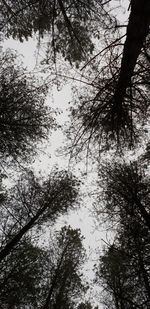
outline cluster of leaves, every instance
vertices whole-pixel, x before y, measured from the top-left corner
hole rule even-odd
[[[77,300],[86,292],[88,285],[81,280],[83,275],[80,269],[85,260],[85,251],[82,244],[82,238],[80,230],[75,230],[70,227],[64,227],[58,232],[54,231],[54,235],[50,239],[50,245],[44,249],[35,244],[40,242],[41,233],[39,233],[39,228],[49,222],[51,227],[59,215],[63,215],[70,209],[74,209],[77,205],[77,199],[79,187],[79,181],[69,173],[64,171],[53,170],[48,179],[44,181],[35,177],[32,171],[24,173],[13,188],[7,190],[6,194],[2,187],[1,188],[4,192],[1,195],[1,208],[0,253],[0,304],[2,308],[25,308],[29,306],[32,308],[61,308],[76,308]]]
[[[81,239],[79,231],[74,231],[69,228],[64,228],[58,237],[55,241],[55,245],[60,255],[55,252],[52,262],[48,250],[44,250],[34,243],[39,239],[39,229],[46,223],[50,222],[51,226],[57,220],[58,216],[65,214],[70,209],[74,209],[78,204],[77,198],[80,183],[71,173],[54,169],[46,179],[35,177],[33,171],[25,169],[25,171],[16,182],[15,185],[7,190],[3,188],[2,181],[5,176],[1,172],[0,214],[1,212],[0,247],[0,304],[1,308],[25,308],[28,306],[32,308],[42,308],[46,302],[50,287],[48,287],[54,284],[54,290],[52,294],[52,299],[48,300],[47,308],[49,308],[49,301],[53,304],[53,308],[57,308],[58,304],[58,299],[62,298],[62,305],[66,308],[69,304],[84,288],[78,270],[80,263],[83,257]],[[47,85],[40,82],[32,75],[27,72],[23,67],[16,54],[9,49],[5,53],[1,51],[0,56],[0,78],[1,82],[0,91],[0,127],[1,149],[0,151],[2,167],[7,168],[8,162],[11,162],[12,169],[15,162],[28,163],[28,159],[33,157],[36,153],[37,143],[47,139],[51,130],[57,126],[51,108],[45,105],[45,101],[48,91]],[[62,254],[66,261],[61,267],[58,272],[59,257]],[[64,240],[69,242],[68,248],[64,248],[60,238],[64,236]],[[57,280],[54,280],[55,276],[54,269],[57,274]],[[75,256],[76,262],[72,261]],[[8,19],[6,23],[8,26]]]
[[[92,37],[94,33],[93,29],[96,29],[95,21],[101,19],[101,22],[106,19],[103,3],[95,0],[91,0],[87,2],[65,0],[67,1],[57,0],[49,1],[39,0],[34,1],[32,0],[10,1],[8,2],[3,0],[1,4],[1,11],[0,15],[1,19],[0,29],[7,38],[11,36],[20,40],[27,39],[33,36],[33,33],[38,33],[39,37],[42,38],[46,35],[50,36],[50,45],[54,53],[54,58],[59,51],[65,58],[71,62],[79,62],[86,58],[89,53],[92,53],[94,47],[92,41]],[[90,23],[92,19],[94,22]]]
[[[46,271],[48,256],[48,252],[44,251],[32,244],[29,238],[25,238],[19,245],[16,250],[12,251],[8,258],[2,262],[0,268],[1,272],[0,279],[0,301],[1,307],[9,308],[10,306],[13,308],[20,308],[21,305],[23,309],[28,304],[32,304],[33,308],[37,308],[38,302],[43,295],[42,285],[44,285],[44,276],[46,275]]]
[[[1,206],[2,218],[2,227],[0,261],[6,258],[17,245],[24,235],[30,231],[32,227],[37,224],[41,224],[49,220],[53,223],[59,215],[65,213],[69,209],[73,207],[77,198],[78,192],[78,183],[75,178],[70,175],[66,172],[61,172],[55,171],[49,177],[42,185],[35,177],[31,171],[22,177],[8,195]]]
[[[149,99],[147,89],[143,83],[144,76],[148,75],[149,69],[148,65],[149,61],[149,47],[147,43],[149,36],[149,0],[145,1],[144,6],[141,5],[139,0],[135,1],[131,1],[129,21],[127,27],[125,43],[122,39],[125,36],[117,30],[119,22],[115,18],[111,17],[106,8],[110,1],[101,1],[91,0],[87,3],[83,1],[64,1],[60,0],[50,1],[10,1],[9,2],[3,0],[1,6],[1,30],[5,36],[12,36],[21,40],[29,37],[38,32],[40,37],[45,37],[47,36],[51,38],[48,44],[53,50],[54,61],[56,61],[56,53],[62,54],[64,58],[79,65],[93,50],[95,43],[91,38],[101,39],[101,32],[105,37],[105,45],[103,50],[97,53],[104,59],[98,57],[95,66],[99,63],[101,68],[98,72],[98,80],[96,77],[97,92],[95,96],[87,100],[79,99],[80,103],[77,109],[73,110],[73,117],[76,121],[72,124],[80,132],[81,142],[87,145],[94,140],[99,143],[106,143],[108,140],[110,145],[113,141],[122,147],[124,144],[132,146],[138,140],[139,130],[139,126],[136,125],[137,121],[141,124],[146,120],[144,116],[148,115]],[[115,34],[111,34],[114,30]]]
[[[1,82],[0,89],[0,130],[1,148],[0,152],[2,161],[7,159],[7,157],[17,160],[21,158],[27,160],[31,154],[36,153],[37,142],[40,141],[46,140],[50,131],[55,125],[55,121],[53,117],[51,108],[46,107],[44,103],[47,93],[47,86],[38,84],[38,82],[34,77],[29,75],[27,71],[22,68],[20,64],[16,64],[17,60],[17,55],[8,50],[5,53],[1,52],[0,57],[0,78]]]
[[[129,164],[120,164],[116,163],[112,166],[105,166],[101,172],[105,178],[105,184],[103,192],[103,206],[110,220],[117,225],[117,231],[113,245],[109,245],[104,250],[100,258],[99,266],[97,267],[96,274],[97,281],[103,286],[104,290],[103,300],[104,304],[104,308],[148,308],[150,299],[150,258],[149,254],[150,250],[150,225],[149,202],[149,194],[150,190],[149,185],[149,177],[146,175],[142,166],[142,160],[138,162],[133,162]]]
[[[143,128],[149,120],[149,25],[148,13],[150,9],[148,0],[145,3],[145,8],[139,9],[140,1],[135,1],[137,7],[136,10],[131,0],[131,12],[129,18],[129,22],[127,27],[126,34],[118,30],[112,35],[105,34],[102,40],[104,44],[104,48],[99,51],[96,56],[91,59],[87,64],[83,66],[83,72],[87,77],[86,81],[88,85],[83,91],[76,94],[75,104],[71,110],[72,118],[72,123],[68,131],[72,141],[71,144],[75,154],[84,149],[88,150],[97,144],[103,149],[107,150],[111,147],[118,147],[122,149],[125,147],[133,147],[146,134]],[[92,74],[93,78],[90,76],[92,66],[93,68]],[[124,43],[125,34],[126,38]],[[87,65],[89,68],[87,71]]]
[[[51,49],[54,63],[58,54],[71,63],[75,62],[77,67],[93,52],[95,43],[101,38],[100,29],[104,30],[104,48],[82,68],[92,63],[87,73],[95,74],[94,78],[88,76],[88,85],[92,86],[92,92],[79,97],[80,103],[72,109],[72,124],[68,135],[75,134],[74,141],[75,153],[100,144],[106,150],[117,145],[122,148],[132,146],[144,135],[143,126],[149,121],[149,41],[150,5],[149,1],[132,0],[130,4],[130,13],[126,33],[122,35],[117,29],[116,19],[111,17],[105,9],[110,0],[106,1],[54,0],[27,0],[15,1],[1,0],[0,9],[0,30],[4,37],[12,37],[21,41],[38,34],[39,40],[48,38],[47,58],[51,56]],[[23,175],[15,187],[6,194],[2,191],[0,198],[1,204],[2,226],[0,234],[1,246],[0,257],[1,265],[0,302],[2,308],[30,308],[57,309],[92,308],[91,303],[83,303],[77,304],[77,300],[87,290],[81,279],[79,269],[84,259],[84,251],[82,245],[82,238],[79,231],[64,227],[55,237],[54,245],[49,248],[50,253],[35,246],[33,240],[36,228],[48,222],[54,223],[58,216],[65,213],[75,205],[78,191],[78,183],[73,176],[65,172],[54,171],[46,181],[37,180],[32,172]],[[149,161],[149,143],[146,152],[138,162],[120,164],[116,163],[101,167],[101,171],[104,187],[100,212],[106,213],[111,221],[117,224],[115,242],[105,250],[100,258],[100,263],[97,269],[97,280],[104,288],[104,308],[127,309],[131,308],[148,309],[150,300],[150,278],[149,250],[150,240],[149,187],[148,176],[144,170],[142,159]],[[33,154],[37,142],[47,138],[50,129],[54,127],[55,123],[49,109],[44,106],[47,90],[46,86],[37,85],[37,81],[32,77],[19,65],[15,65],[15,56],[10,52],[0,54],[0,116],[1,160],[28,158],[28,153]]]
[[[26,308],[26,306],[30,306],[32,308],[60,308],[60,304],[62,308],[73,308],[73,300],[77,296],[82,295],[86,288],[81,281],[81,275],[78,271],[80,266],[84,261],[85,255],[82,245],[82,238],[79,230],[74,230],[69,227],[63,227],[51,240],[50,246],[46,249],[41,249],[31,243],[30,237],[25,237],[18,246],[17,250],[12,251],[8,258],[1,263],[0,290],[0,301],[1,307],[10,308]]]
[[[52,308],[69,308],[69,306],[74,307],[76,303],[76,299],[80,296],[86,291],[86,287],[82,281],[82,276],[83,274],[79,272],[80,267],[85,259],[85,252],[82,245],[82,238],[79,230],[74,230],[69,227],[63,227],[60,232],[56,237],[56,241],[57,245],[55,250],[57,253],[57,259],[55,259],[55,266],[51,267],[50,276],[50,284],[48,287],[48,292],[46,300],[43,307],[44,309],[49,308],[48,305]]]

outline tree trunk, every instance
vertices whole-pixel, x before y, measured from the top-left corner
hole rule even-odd
[[[143,260],[143,259],[139,250],[138,249],[139,264],[142,274],[145,286],[146,291],[148,296],[148,300],[150,301],[150,288],[149,277],[145,268],[145,266]]]
[[[133,74],[134,69],[144,41],[149,32],[150,16],[150,1],[148,0],[140,1],[142,0],[131,0],[131,12],[129,18],[129,22],[127,27],[126,40],[124,46],[123,54],[119,78],[116,90],[114,96],[114,104],[117,108],[122,105],[123,100],[125,96],[127,87],[130,85],[131,78]]]
[[[0,255],[0,262],[5,258],[18,243],[21,239],[26,233],[27,232],[29,231],[38,219],[44,212],[47,207],[47,203],[46,205],[42,207],[30,221],[18,232],[18,234],[13,237],[7,245],[6,243],[6,246],[1,250]]]
[[[67,248],[69,244],[70,243],[67,243],[63,251],[59,262],[56,270],[55,275],[52,281],[50,289],[48,295],[46,299],[46,301],[44,305],[41,309],[49,309],[50,307],[50,302],[52,295],[53,292],[55,287],[56,287],[56,285],[60,271],[61,266],[63,261],[64,256],[66,252]]]

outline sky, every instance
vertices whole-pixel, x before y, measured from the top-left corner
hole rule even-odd
[[[58,220],[56,227],[58,229],[65,224],[70,224],[74,228],[80,228],[82,234],[85,238],[84,243],[89,259],[85,266],[85,272],[86,276],[90,279],[94,279],[94,273],[92,269],[98,257],[95,250],[100,251],[105,241],[110,242],[113,240],[113,235],[109,231],[106,235],[106,231],[104,227],[97,224],[95,219],[92,215],[92,204],[93,200],[91,196],[87,196],[83,198],[82,206],[75,213],[71,213]],[[62,168],[68,169],[69,167],[68,163],[69,159],[69,156],[62,156],[58,155],[58,149],[63,145],[64,141],[64,136],[60,129],[55,132],[53,132],[49,139],[49,143],[45,147],[42,144],[42,151],[34,162],[33,166],[36,172],[40,172],[44,175],[49,174],[50,170],[54,165],[58,165],[59,168],[64,169]],[[9,48],[13,49],[18,51],[18,53],[23,55],[23,62],[29,71],[35,69],[36,65],[37,57],[37,41],[33,39],[29,39],[29,40],[22,43],[12,39],[7,39],[4,44],[4,49]],[[50,104],[54,109],[57,108],[61,109],[61,114],[57,118],[58,123],[62,125],[68,120],[68,113],[69,103],[71,99],[71,89],[68,83],[67,85],[63,87],[61,91],[57,91],[55,86],[53,92],[47,99],[47,104]],[[85,163],[81,163],[73,166],[75,174],[80,177],[80,172],[85,170],[85,182],[83,190],[85,194],[91,191],[91,186],[92,178],[95,177],[95,171],[86,174],[85,167]],[[124,8],[119,12],[120,18],[123,22],[127,17],[127,12]],[[126,8],[129,2],[128,0],[123,0],[121,2]],[[47,227],[47,231],[44,237],[47,237],[49,227]],[[113,0],[115,4],[117,2]],[[99,309],[103,308],[99,306]]]
[[[61,226],[70,224],[72,228],[80,228],[82,235],[86,238],[83,240],[83,244],[87,251],[88,262],[85,264],[84,271],[87,280],[92,280],[94,277],[93,267],[95,263],[98,258],[96,251],[101,248],[103,243],[103,239],[107,240],[106,239],[106,232],[103,227],[97,226],[95,224],[95,220],[91,212],[93,199],[89,196],[83,197],[82,205],[80,207],[76,212],[72,212],[65,216],[59,218],[55,226],[58,231],[61,227]],[[61,169],[69,169],[69,156],[58,155],[58,150],[64,143],[65,137],[60,129],[51,134],[48,145],[42,147],[43,149],[35,161],[32,165],[37,175],[40,171],[44,176],[49,174],[54,165],[56,165]],[[23,55],[23,62],[27,69],[32,71],[35,67],[36,61],[35,57],[36,53],[36,41],[30,39],[23,43],[10,39],[4,42],[4,49],[10,48],[16,50],[18,53]],[[68,104],[71,99],[71,90],[69,85],[63,87],[61,91],[57,91],[56,87],[54,87],[53,94],[53,100],[50,95],[47,99],[47,103],[54,108],[59,108],[62,112],[57,118],[58,124],[63,125],[68,119],[68,114],[67,110],[69,106]],[[82,192],[84,189],[84,195],[86,195],[86,192],[90,192],[92,179],[96,175],[92,172],[86,173],[85,168],[85,164],[81,163],[77,165],[74,162],[73,166],[74,172],[80,178],[80,173],[85,171],[84,175],[85,181],[84,188],[82,188]],[[48,241],[49,229],[49,225],[45,230],[45,241]]]

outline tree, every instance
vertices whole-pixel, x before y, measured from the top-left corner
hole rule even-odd
[[[41,309],[46,309],[51,308],[55,309],[62,308],[60,309],[70,308],[74,308],[75,302],[79,297],[81,297],[83,292],[85,292],[86,288],[82,281],[82,274],[79,270],[83,263],[85,258],[85,254],[82,243],[82,238],[79,230],[75,230],[70,227],[63,227],[57,235],[56,242],[57,246],[56,247],[55,265],[51,270],[51,275],[49,279],[49,284],[47,296],[43,305]]]
[[[10,198],[4,204],[3,221],[5,217],[6,222],[4,225],[4,235],[5,235],[0,253],[0,261],[6,258],[11,252],[18,244],[23,237],[29,232],[31,228],[37,224],[48,221],[54,222],[59,215],[63,214],[73,207],[76,201],[78,192],[78,186],[79,184],[73,176],[64,171],[60,172],[54,171],[46,181],[41,184],[39,180],[35,178],[32,172],[29,172],[15,187],[10,195]]]
[[[20,243],[17,250],[12,251],[8,258],[1,263],[0,290],[0,303],[2,308],[10,309],[21,308],[25,309],[26,307],[35,308],[59,308],[63,309],[68,308],[76,308],[76,304],[78,300],[86,290],[86,284],[83,282],[82,275],[80,268],[84,262],[85,258],[85,252],[82,243],[82,237],[79,230],[73,230],[70,226],[66,227],[66,226],[60,229],[62,230],[55,232],[50,240],[50,244],[45,248],[40,248],[36,245],[32,243],[32,238],[28,237],[24,238]]]
[[[83,302],[79,304],[77,308],[78,309],[92,309],[92,306],[90,302],[87,302],[83,303]],[[98,307],[94,307],[94,309],[98,309]]]
[[[45,277],[48,271],[48,260],[49,256],[48,252],[32,244],[31,240],[29,238],[25,238],[20,243],[17,249],[11,252],[8,258],[3,261],[0,266],[1,273],[0,278],[0,302],[1,308],[6,308],[10,309],[19,308],[25,308],[28,304],[32,308],[38,308],[40,300],[44,295],[45,281]]]
[[[106,308],[112,308],[110,304],[113,302],[113,308],[119,309],[130,308],[148,308],[150,299],[150,286],[149,273],[150,267],[149,258],[150,235],[149,220],[149,185],[148,176],[145,174],[142,162],[137,162],[135,161],[126,165],[125,161],[123,164],[116,163],[106,166],[100,172],[104,178],[103,183],[104,189],[103,194],[103,207],[102,212],[105,211],[108,215],[109,220],[116,223],[116,233],[114,243],[106,248],[100,258],[99,265],[97,269],[97,279],[102,285],[104,289],[104,303]]]
[[[143,49],[138,59],[130,85],[127,89],[125,97],[120,108],[115,106],[114,96],[116,89],[117,81],[119,77],[122,49],[121,51],[122,44],[120,43],[121,47],[110,43],[109,48],[100,56],[105,59],[106,65],[99,65],[98,58],[95,64],[85,73],[84,73],[87,78],[83,78],[83,87],[80,89],[77,88],[73,106],[71,108],[71,124],[68,129],[67,134],[70,139],[70,146],[73,154],[76,155],[86,150],[89,155],[94,152],[91,150],[95,147],[97,153],[110,150],[120,149],[122,150],[130,148],[142,141],[143,138],[146,137],[144,126],[148,123],[149,119],[149,63]]]
[[[145,152],[144,153],[142,157],[143,161],[145,161],[146,163],[146,160],[149,165],[150,159],[150,143],[148,142],[146,146]]]
[[[49,44],[53,51],[53,60],[56,61],[56,54],[61,53],[66,59],[79,65],[93,49],[97,42],[101,37],[102,28],[105,43],[105,47],[96,55],[83,66],[85,67],[97,58],[98,60],[95,65],[98,69],[98,75],[93,79],[97,89],[97,92],[93,99],[88,99],[88,104],[84,100],[77,109],[77,119],[82,121],[81,137],[85,136],[85,140],[89,142],[94,136],[94,140],[106,142],[107,140],[116,142],[122,146],[125,141],[128,146],[136,142],[138,133],[136,125],[137,119],[145,119],[139,102],[143,101],[144,114],[147,114],[147,108],[148,102],[147,95],[137,82],[139,83],[139,69],[138,65],[139,59],[144,53],[148,63],[149,61],[149,54],[146,43],[149,32],[149,18],[150,12],[149,1],[147,0],[142,5],[140,0],[132,0],[130,7],[131,11],[126,33],[122,35],[118,30],[120,25],[116,18],[112,16],[108,13],[107,5],[110,3],[110,7],[113,5],[111,1],[101,1],[91,0],[88,4],[81,1],[63,1],[59,0],[55,1],[25,1],[27,0],[8,2],[3,0],[2,5],[1,16],[2,24],[1,28],[7,36],[11,35],[15,38],[23,39],[33,35],[33,33],[39,32],[40,37],[44,37],[47,33],[51,33],[51,40]],[[98,56],[106,56],[106,65],[102,65],[101,60]],[[126,36],[125,43],[121,40]],[[48,55],[47,61],[48,63],[50,58]],[[92,80],[91,85],[94,85]]]
[[[104,14],[104,9],[102,3],[94,0],[90,0],[88,3],[77,0],[78,1],[69,1],[71,0],[64,1],[60,0],[48,1],[31,0],[29,1],[25,0],[19,1],[7,1],[3,0],[1,4],[1,24],[0,28],[7,37],[11,36],[20,40],[27,39],[33,36],[33,33],[38,33],[40,38],[40,39],[45,36],[49,37],[49,45],[53,52],[54,62],[56,59],[56,53],[61,53],[63,57],[71,62],[79,62],[86,58],[88,54],[92,53],[94,47],[90,36],[96,36],[98,32],[95,24],[95,20],[99,21]],[[103,16],[102,19],[106,22]],[[91,19],[93,20],[91,25]]]
[[[149,1],[145,1],[144,6],[139,0],[131,2],[131,11],[127,28],[126,33],[118,30],[118,27],[121,26],[117,20],[116,28],[112,25],[114,33],[110,35],[106,32],[101,40],[104,46],[96,55],[83,66],[83,89],[78,91],[75,97],[74,105],[71,109],[72,123],[68,130],[68,134],[71,140],[72,153],[77,154],[85,149],[89,155],[94,151],[91,150],[95,147],[97,153],[111,149],[120,148],[132,148],[137,142],[141,141],[144,135],[143,125],[146,124],[149,118],[149,35]],[[123,40],[126,35],[126,41]]]
[[[113,126],[115,126],[118,133],[122,125],[122,121],[124,117],[123,113],[125,113],[125,105],[122,104],[126,95],[127,88],[132,87],[131,79],[134,73],[134,69],[136,65],[138,57],[140,53],[146,38],[149,33],[150,17],[149,19],[150,13],[150,4],[148,0],[144,2],[144,6],[140,0],[131,0],[131,11],[127,28],[126,36],[126,40],[124,44],[123,54],[121,64],[119,76],[115,90],[113,98],[113,105],[112,112],[113,122],[114,122]]]
[[[115,242],[106,249],[105,250],[100,258],[99,265],[97,269],[97,279],[99,283],[103,286],[103,294],[104,294],[102,298],[107,308],[111,307],[113,302],[113,308],[119,309],[130,308],[148,308],[150,299],[150,292],[149,269],[150,265],[149,261],[150,255],[149,257],[150,234],[147,228],[138,221],[137,223],[137,218],[133,218],[129,213],[128,218],[121,221],[119,230],[116,236]]]
[[[107,9],[107,3],[113,8],[113,1],[50,0],[14,0],[1,0],[0,7],[0,27],[3,38],[12,37],[21,41],[37,35],[39,44],[43,41],[47,46],[45,58],[40,64],[46,65],[44,69],[51,69],[52,63],[56,70],[57,58],[66,60],[76,65],[76,69],[83,64],[79,75],[84,77],[87,73],[87,78],[84,82],[87,87],[80,90],[79,102],[75,92],[75,100],[77,104],[71,108],[73,120],[68,132],[71,139],[73,130],[75,152],[79,152],[86,147],[88,154],[92,146],[92,152],[99,153],[104,150],[133,147],[135,143],[140,141],[146,133],[145,125],[149,120],[149,90],[150,86],[149,43],[150,4],[148,0],[143,3],[139,0],[131,0],[129,20],[128,25],[120,25],[115,17],[111,17]],[[43,181],[36,179],[32,172],[24,175],[15,188],[6,197],[2,191],[1,200],[2,228],[0,233],[1,245],[0,259],[3,271],[2,280],[2,306],[7,309],[24,306],[46,309],[57,309],[92,308],[91,303],[81,303],[82,294],[86,289],[82,282],[79,270],[84,255],[79,231],[64,227],[56,237],[55,245],[47,258],[47,252],[43,254],[49,262],[49,270],[40,266],[41,281],[39,278],[40,252],[32,245],[24,243],[31,233],[36,234],[36,228],[42,225],[49,220],[52,224],[60,214],[64,214],[68,209],[73,207],[77,196],[77,184],[75,178],[64,172],[59,173],[55,172],[47,180]],[[99,212],[108,214],[110,222],[116,223],[116,235],[113,243],[104,251],[97,269],[97,280],[104,286],[104,307],[111,309],[148,309],[150,298],[149,262],[150,226],[149,199],[149,179],[142,160],[149,161],[149,144],[148,142],[146,152],[140,160],[128,163],[112,163],[100,168],[101,182],[104,188],[103,193],[99,200]],[[47,137],[49,129],[54,126],[54,118],[49,119],[47,111],[43,106],[48,87],[38,86],[34,78],[28,78],[27,72],[19,66],[15,66],[14,55],[2,55],[1,65],[0,110],[0,134],[2,142],[1,156],[4,160],[12,158],[16,160],[23,158],[28,159],[28,152],[33,153],[34,147],[37,141]],[[32,280],[32,264],[34,271],[37,264],[39,285],[37,279]],[[90,54],[98,47],[98,53],[89,60]],[[17,257],[23,264],[14,269]],[[32,297],[39,291],[41,299]],[[24,290],[20,288],[25,279]],[[122,26],[126,28],[126,32],[122,31]],[[30,292],[30,274],[32,287]],[[37,259],[34,261],[34,251]],[[25,270],[21,267],[25,264]]]
[[[120,164],[115,162],[113,165],[111,164],[106,165],[101,169],[100,174],[104,177],[102,181],[104,190],[103,191],[102,198],[104,202],[104,208],[107,213],[112,217],[117,218],[120,222],[121,218],[126,220],[129,214],[136,218],[139,218],[148,228],[150,231],[150,225],[149,202],[149,177],[145,175],[145,172],[141,165],[141,161],[135,161],[133,162]]]
[[[9,50],[5,53],[1,52],[0,57],[0,79],[1,83],[0,90],[0,131],[1,147],[0,152],[1,156],[1,160],[5,162],[7,158],[15,160],[22,159],[28,159],[31,154],[35,153],[36,145],[38,141],[45,140],[48,136],[49,132],[54,126],[54,119],[50,108],[43,105],[47,94],[47,87],[43,85],[38,85],[38,81],[28,73],[25,69],[21,68],[20,64],[16,64],[17,56]]]

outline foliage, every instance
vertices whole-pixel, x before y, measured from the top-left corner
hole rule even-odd
[[[70,308],[70,306],[74,306],[74,302],[85,289],[84,285],[82,281],[82,276],[79,272],[79,268],[84,261],[85,255],[84,249],[82,245],[82,238],[79,230],[74,230],[69,227],[63,227],[60,231],[56,233],[47,249],[41,249],[31,243],[29,238],[25,238],[18,246],[1,265],[1,281],[0,285],[1,289],[0,292],[1,306],[7,308],[26,308],[26,306],[30,306],[33,308],[57,308],[57,306],[61,306],[61,308]]]
[[[92,309],[92,307],[91,303],[87,302],[83,303],[80,303],[78,307],[78,309]],[[98,309],[98,307],[94,307],[94,309]]]
[[[70,227],[65,226],[61,229],[59,233],[57,233],[55,250],[53,254],[55,254],[55,260],[54,258],[55,264],[51,269],[50,274],[49,283],[47,287],[48,292],[47,297],[43,306],[43,309],[54,308],[72,308],[75,304],[78,297],[81,297],[83,292],[85,292],[86,288],[82,281],[82,273],[79,272],[80,267],[83,263],[85,259],[85,252],[82,243],[82,239],[81,235],[80,230],[75,230]]]
[[[44,275],[46,275],[46,268],[48,256],[48,253],[39,248],[34,245],[26,238],[20,243],[19,247],[10,254],[9,258],[1,263],[0,270],[1,270],[0,283],[0,300],[1,308],[25,308],[28,303],[33,308],[37,308],[39,303],[40,297],[42,297],[43,292],[42,288],[44,283]]]
[[[16,65],[16,55],[9,51],[0,54],[0,79],[1,83],[0,88],[0,131],[1,147],[0,151],[1,155],[1,159],[5,162],[8,157],[16,160],[20,158],[27,160],[31,154],[35,153],[37,142],[45,140],[48,136],[49,132],[54,126],[54,120],[51,109],[45,106],[44,103],[46,97],[47,91],[46,87],[37,83],[36,79],[28,74],[25,69],[21,68],[20,64]]]
[[[96,147],[96,151],[110,150],[110,148],[122,150],[132,148],[145,137],[145,130],[144,126],[148,123],[149,119],[149,26],[149,11],[150,13],[149,1],[145,1],[144,7],[139,0],[131,2],[129,19],[127,27],[125,26],[126,31],[119,31],[117,27],[123,28],[117,20],[116,27],[112,24],[113,33],[109,34],[108,27],[100,41],[102,46],[98,51],[97,55],[92,58],[82,67],[83,83],[87,84],[83,91],[76,95],[74,105],[71,110],[72,123],[68,130],[68,134],[71,140],[72,152],[76,155],[86,149],[88,154],[92,153],[93,146]]]
[[[149,62],[147,59],[143,49],[137,61],[134,72],[120,105],[118,107],[115,100],[117,83],[119,78],[122,56],[122,47],[120,35],[119,34],[116,40],[112,38],[110,42],[106,41],[106,46],[101,56],[102,59],[106,64],[101,63],[100,59],[95,60],[95,64],[93,64],[93,68],[84,72],[86,79],[82,79],[88,84],[76,91],[74,103],[70,110],[71,114],[71,124],[67,131],[67,135],[70,139],[70,146],[73,154],[77,156],[81,152],[86,150],[88,154],[92,153],[93,145],[96,149],[97,153],[114,149],[123,151],[127,149],[132,148],[146,137],[144,127],[149,121]]]
[[[71,108],[72,122],[67,132],[73,144],[73,153],[77,154],[86,149],[88,154],[96,152],[95,157],[103,151],[119,150],[123,152],[139,143],[144,144],[144,140],[149,130],[149,80],[150,66],[149,45],[150,1],[130,0],[128,25],[122,25],[110,13],[114,7],[114,1],[48,0],[0,0],[0,23],[1,39],[9,38],[18,39],[22,43],[25,39],[38,37],[38,46],[46,45],[45,59],[41,62],[44,71],[51,69],[51,63],[57,69],[58,58],[76,65],[75,71],[80,68],[78,81],[83,80],[85,87],[74,93],[75,100]],[[57,220],[58,216],[63,215],[70,209],[74,209],[78,202],[79,183],[71,173],[54,169],[47,179],[37,178],[31,170],[24,173],[13,188],[5,190],[2,183],[4,173],[0,174],[0,206],[1,222],[0,239],[1,243],[0,260],[0,281],[0,307],[8,309],[33,308],[50,309],[92,309],[92,304],[83,300],[88,287],[82,279],[82,269],[85,256],[80,231],[65,226],[51,238],[49,248],[41,249],[35,243],[39,236],[39,228],[51,225]],[[149,140],[145,152],[138,160],[126,163],[126,158],[119,163],[115,161],[99,167],[99,184],[104,191],[98,198],[97,214],[106,215],[110,223],[116,224],[116,234],[112,244],[107,244],[100,257],[96,270],[96,283],[103,287],[103,306],[108,309],[148,309],[150,298],[150,226],[149,197],[150,193],[148,172],[149,156]],[[0,116],[1,162],[28,160],[36,151],[37,142],[47,140],[50,129],[55,128],[55,121],[51,109],[45,106],[45,101],[48,90],[48,82],[41,84],[23,68],[15,54],[8,50],[5,54],[1,50],[0,59]],[[94,50],[98,54],[89,59]]]
[[[103,254],[100,258],[99,266],[97,269],[97,280],[104,287],[102,300],[106,306],[106,308],[149,308],[150,291],[149,272],[150,268],[149,259],[150,258],[149,254],[150,234],[146,227],[137,221],[137,217],[133,222],[129,214],[128,221],[124,221],[125,225],[122,224],[121,230],[114,244],[109,246],[103,253]]]
[[[73,176],[68,173],[64,171],[61,172],[55,171],[49,177],[43,184],[36,178],[32,172],[30,172],[23,177],[18,183],[11,191],[8,198],[5,202],[1,211],[2,215],[2,233],[1,231],[2,246],[0,254],[0,261],[6,258],[9,253],[16,247],[24,235],[29,232],[31,228],[37,224],[41,224],[50,220],[51,223],[55,222],[59,215],[66,213],[69,209],[74,208],[75,203],[77,199],[79,183]]]
[[[94,47],[91,39],[94,35],[94,31],[97,32],[97,26],[94,21],[106,23],[106,19],[107,15],[103,6],[103,2],[99,2],[95,0],[88,1],[88,3],[77,0],[78,1],[72,1],[68,0],[64,1],[61,0],[45,1],[22,0],[8,1],[3,0],[1,4],[1,21],[0,30],[8,37],[12,36],[12,37],[21,41],[33,36],[33,33],[38,33],[40,39],[46,35],[50,37],[49,46],[52,48],[55,61],[56,53],[60,52],[63,56],[63,57],[71,62],[79,62],[86,58],[89,53],[92,53]],[[93,21],[91,24],[91,18]]]
[[[141,134],[142,128],[139,133],[139,126],[135,125],[140,122],[140,127],[146,122],[146,118],[148,114],[149,102],[148,92],[143,82],[144,76],[148,76],[149,68],[149,48],[148,44],[149,36],[149,0],[145,1],[144,6],[140,4],[140,0],[131,1],[130,10],[129,21],[124,34],[118,30],[120,24],[118,20],[109,13],[107,6],[111,1],[103,1],[91,0],[86,3],[78,0],[74,1],[67,0],[41,1],[25,0],[19,1],[8,1],[3,0],[1,7],[1,30],[8,36],[12,36],[21,40],[24,38],[32,37],[34,33],[39,32],[39,37],[48,39],[48,45],[53,51],[53,57],[47,49],[47,64],[51,58],[56,62],[56,54],[62,54],[64,58],[79,65],[93,50],[99,40],[105,46],[95,56],[84,65],[84,69],[88,64],[92,68],[93,60],[97,62],[93,63],[98,70],[91,85],[96,85],[97,91],[93,90],[93,94],[86,98],[79,98],[80,104],[73,111],[73,118],[77,119],[72,123],[76,129],[76,136],[80,135],[79,143],[84,144],[89,147],[90,142],[97,142],[101,144],[118,145],[122,147],[125,145],[129,147],[133,146]],[[126,38],[124,43],[125,34]]]
[[[149,209],[149,177],[145,173],[141,163],[136,161],[129,164],[123,163],[125,164],[114,163],[114,165],[105,166],[101,171],[105,180],[103,183],[104,188],[103,192],[104,210],[108,214],[109,220],[117,222],[117,230],[114,243],[106,248],[100,258],[99,265],[97,269],[97,279],[104,289],[104,297],[102,297],[106,308],[111,308],[113,302],[113,308],[140,308],[140,309],[149,307],[150,292],[150,283],[149,279],[150,263],[149,249],[150,243],[150,228],[149,224],[150,220]]]
[[[105,210],[113,219],[118,218],[119,222],[128,218],[128,214],[132,215],[132,216],[141,220],[141,223],[143,220],[149,229],[150,229],[149,201],[149,179],[148,175],[146,175],[144,170],[141,165],[141,161],[135,161],[133,162],[120,164],[115,162],[113,165],[109,164],[103,167],[100,172],[100,175],[103,175],[103,191],[102,198],[104,202],[104,206]]]

